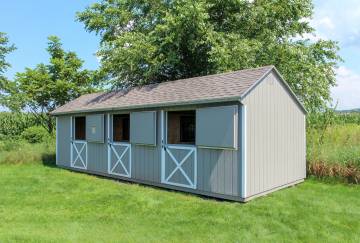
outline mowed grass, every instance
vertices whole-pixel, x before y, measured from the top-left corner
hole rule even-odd
[[[324,183],[310,178],[298,186],[276,192],[268,196],[256,199],[246,204],[202,198],[193,195],[121,182],[73,172],[39,164],[27,164],[17,165],[1,164],[0,169],[0,242],[137,242],[260,242],[264,241],[281,242],[285,241],[322,242],[360,242],[360,186],[335,183]]]
[[[307,134],[307,158],[309,162],[324,162],[330,164],[339,164],[341,165],[352,164],[360,167],[360,125],[356,124],[335,124],[328,127],[324,133],[318,129],[308,129]],[[323,143],[319,145],[319,140],[323,133]]]

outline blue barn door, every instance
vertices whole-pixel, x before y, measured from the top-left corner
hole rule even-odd
[[[109,150],[108,173],[110,174],[122,176],[127,177],[131,177],[131,145],[127,143],[117,143],[111,142],[107,145],[109,146]]]
[[[116,142],[112,141],[112,135],[111,137],[112,129],[112,115],[108,114],[107,119],[107,126],[108,160],[108,173],[114,175],[126,177],[131,178],[131,144],[127,142]]]
[[[167,144],[166,133],[167,127],[166,123],[167,123],[166,113],[163,111],[161,111],[161,161],[161,167],[161,183],[172,185],[196,189],[197,177],[197,153],[196,146],[192,145],[171,144]]]
[[[74,131],[75,127],[74,122],[74,117],[71,116],[70,121],[70,166],[74,168],[81,169],[87,169],[87,144],[86,140],[78,140],[74,139]]]

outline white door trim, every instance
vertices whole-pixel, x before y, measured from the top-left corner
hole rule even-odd
[[[73,116],[70,116],[70,167],[72,167],[73,155]]]
[[[164,127],[164,121],[165,117],[164,114],[164,110],[161,110],[161,143],[161,182],[164,182],[165,180],[165,150],[164,145],[165,147],[164,134],[165,132]]]
[[[109,155],[108,173],[111,174],[126,177],[130,178],[131,176],[131,144],[129,143],[121,143],[111,142],[113,143],[109,143],[110,157]],[[127,152],[129,153],[129,169],[127,169],[122,159]],[[114,171],[115,169],[119,164],[120,164],[123,169],[125,173],[118,173]],[[115,148],[116,146],[121,147],[125,147],[124,151],[119,155]],[[111,153],[114,153],[117,160],[112,166],[111,159]]]
[[[165,178],[165,166],[164,167],[164,173],[163,175],[164,179],[162,182],[167,184],[185,187],[196,189],[197,176],[197,160],[196,147],[194,146],[188,146],[170,145],[166,145],[166,152],[170,157],[172,161],[173,162],[174,162],[176,166],[174,170],[169,174],[167,178]],[[182,166],[187,160],[191,155],[194,155],[194,174],[193,176],[194,180],[192,181],[189,177],[187,173],[183,170]],[[182,175],[184,176],[188,183],[188,186],[187,184],[183,184],[172,182],[169,180],[173,177],[172,176],[179,170]],[[171,151],[171,149],[178,150],[188,150],[189,152],[184,156],[180,162],[175,158]],[[164,166],[166,163],[164,160]]]
[[[81,169],[87,169],[87,142],[85,141],[74,140],[71,144],[72,144],[71,149],[71,167]],[[84,159],[81,155],[84,149],[85,149],[85,157]],[[80,161],[82,166],[76,165],[76,161],[77,162]],[[82,145],[79,150],[78,147],[75,145],[79,145],[77,144],[82,144]],[[75,160],[73,150],[75,150],[76,154]]]

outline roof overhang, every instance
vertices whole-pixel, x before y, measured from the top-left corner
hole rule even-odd
[[[145,109],[149,109],[153,108],[154,109],[158,108],[173,107],[184,106],[199,105],[210,104],[230,102],[240,102],[241,98],[240,96],[235,96],[231,97],[228,97],[208,99],[204,99],[196,100],[181,102],[176,102],[158,103],[142,105],[120,106],[108,107],[104,108],[98,107],[100,108],[92,108],[79,110],[75,110],[63,112],[51,112],[50,114],[53,116],[84,113],[106,112],[117,111],[132,110]]]

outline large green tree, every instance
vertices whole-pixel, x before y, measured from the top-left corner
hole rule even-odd
[[[14,45],[13,44],[9,44],[9,40],[6,34],[2,32],[0,32],[0,89],[2,84],[4,81],[8,79],[4,76],[5,71],[11,66],[6,60],[6,55],[15,50],[16,49]]]
[[[126,87],[235,70],[272,64],[278,68],[294,91],[310,111],[316,111],[325,106],[330,99],[330,87],[335,86],[335,77],[334,68],[340,59],[337,54],[338,48],[336,42],[321,40],[314,42],[301,37],[315,31],[308,23],[313,13],[312,0],[195,0],[103,0],[88,7],[77,15],[78,20],[84,23],[87,30],[101,36],[101,44],[98,53],[102,64],[102,68],[108,75],[114,87]]]
[[[77,57],[76,53],[64,51],[59,38],[55,36],[50,36],[47,49],[50,59],[48,64],[39,64],[34,68],[26,68],[24,72],[20,72],[16,74],[14,80],[7,80],[2,83],[0,97],[1,104],[14,111],[19,111],[24,110],[29,111],[35,115],[40,123],[52,133],[54,124],[50,112],[69,101],[85,93],[94,91],[95,78],[96,76],[94,71],[90,71],[82,68],[84,61]]]

